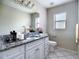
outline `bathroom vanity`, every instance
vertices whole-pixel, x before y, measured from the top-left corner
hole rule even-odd
[[[14,43],[10,44],[10,47],[8,44],[7,46],[2,48],[2,50],[0,47],[0,59],[45,59],[48,54],[48,40],[49,40],[48,36],[45,36],[45,35],[38,38],[34,39],[35,38],[30,38],[33,40],[26,40],[28,39],[24,40]]]

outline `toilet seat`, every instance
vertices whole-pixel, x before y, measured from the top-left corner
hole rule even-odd
[[[57,42],[53,41],[49,41],[49,45],[56,46],[57,44]]]

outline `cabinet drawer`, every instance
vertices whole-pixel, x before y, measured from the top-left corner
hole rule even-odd
[[[44,40],[43,39],[39,39],[39,40],[26,44],[26,50],[30,49],[38,45],[43,44],[44,44]]]
[[[10,56],[22,53],[24,52],[24,45],[21,46],[17,47],[16,47],[3,52],[4,55],[9,56]]]

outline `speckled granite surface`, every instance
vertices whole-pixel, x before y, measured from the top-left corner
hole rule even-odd
[[[43,38],[47,37],[47,35],[41,35],[41,37],[35,38],[31,37],[33,38],[23,39],[25,40],[19,40],[15,42],[11,43],[4,43],[3,40],[2,36],[0,36],[0,52],[2,52],[9,49],[22,45],[35,41]]]

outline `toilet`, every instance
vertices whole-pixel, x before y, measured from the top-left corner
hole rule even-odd
[[[55,52],[55,50],[57,46],[57,42],[53,41],[49,41],[48,44],[49,42],[49,52]]]

